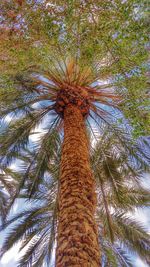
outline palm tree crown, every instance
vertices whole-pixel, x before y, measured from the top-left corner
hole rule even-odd
[[[96,127],[100,128],[97,123],[102,122],[110,125],[110,118],[114,121],[115,115],[112,116],[110,111],[106,106],[117,108],[117,104],[120,103],[121,99],[114,91],[113,86],[103,85],[99,85],[98,77],[94,77],[92,71],[88,68],[78,66],[76,60],[71,59],[64,61],[55,63],[48,72],[38,74],[37,72],[31,75],[31,70],[25,75],[19,75],[15,77],[11,96],[9,91],[5,90],[1,97],[1,117],[6,116],[9,114],[15,119],[2,132],[0,137],[1,141],[1,160],[4,165],[10,164],[20,150],[27,147],[30,140],[29,136],[35,131],[36,127],[40,124],[44,125],[44,132],[37,148],[37,154],[36,156],[39,161],[38,166],[35,170],[35,175],[31,191],[32,196],[38,177],[43,175],[42,171],[42,167],[48,164],[48,158],[53,157],[53,148],[57,146],[58,139],[59,139],[57,131],[62,129],[63,121],[63,113],[66,106],[70,104],[77,106],[81,111],[83,117],[87,118],[87,123],[92,131],[91,120],[96,123]],[[51,148],[47,151],[49,143]],[[31,164],[32,166],[34,163],[34,159]]]

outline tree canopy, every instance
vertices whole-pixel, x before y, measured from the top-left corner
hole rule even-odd
[[[84,1],[83,0],[77,1],[71,0],[65,1],[28,1],[18,0],[10,1],[1,1],[0,7],[1,9],[1,25],[0,29],[2,36],[0,43],[0,57],[2,74],[1,75],[1,88],[2,92],[8,90],[13,92],[13,87],[12,76],[28,69],[41,70],[49,69],[54,59],[64,59],[69,56],[72,55],[80,60],[81,64],[92,67],[97,76],[102,83],[106,83],[110,86],[114,86],[124,98],[124,102],[122,108],[124,114],[130,121],[134,130],[134,136],[147,135],[149,131],[149,114],[148,110],[149,100],[148,83],[146,74],[147,70],[148,45],[147,28],[148,20],[146,2],[137,0],[116,1],[96,1],[92,0]]]

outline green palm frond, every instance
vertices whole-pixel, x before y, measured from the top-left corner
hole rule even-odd
[[[133,267],[132,260],[131,262],[131,257],[126,254],[128,253],[119,247],[114,245],[112,248],[118,259],[120,266],[125,267]]]
[[[118,267],[118,264],[116,256],[113,250],[112,251],[109,247],[105,246],[106,247],[103,247],[105,255],[105,261],[104,266],[109,266],[107,267],[111,266],[114,267]]]
[[[20,249],[27,248],[25,253],[20,260],[18,266],[27,266],[32,263],[35,264],[39,264],[39,262],[45,262],[49,263],[51,259],[51,255],[55,240],[56,236],[57,211],[57,184],[52,183],[51,188],[49,182],[49,188],[45,196],[45,189],[42,195],[39,191],[40,200],[31,201],[32,208],[30,208],[30,202],[29,204],[29,208],[22,212],[13,216],[8,220],[4,223],[2,228],[3,230],[11,225],[12,227],[5,240],[1,256],[15,243],[19,240],[21,241],[21,245]],[[43,204],[40,203],[43,202]]]
[[[149,255],[148,257],[148,253],[150,249],[150,237],[146,230],[141,223],[137,222],[133,219],[124,215],[120,214],[115,214],[114,217],[114,221],[116,224],[116,228],[120,233],[120,241],[124,243],[125,247],[126,246],[133,251],[134,251],[144,260],[148,261]]]
[[[126,267],[133,267],[134,265],[132,264],[131,257],[127,255],[127,252],[123,250],[123,249],[118,246],[114,244],[109,243],[108,241],[104,239],[101,245],[102,245],[103,252],[102,257],[102,262],[104,267],[109,266]],[[115,261],[114,259],[115,257]]]
[[[142,188],[137,188],[129,186],[126,186],[122,187],[122,196],[120,196],[119,203],[118,202],[118,197],[117,200],[115,194],[108,194],[108,200],[110,204],[111,202],[112,207],[118,207],[121,211],[121,209],[124,210],[128,209],[129,211],[133,211],[137,208],[149,207],[150,205],[150,194],[149,190]]]
[[[44,136],[41,141],[41,145],[40,147],[36,149],[36,159],[34,163],[34,166],[32,170],[31,175],[34,178],[29,182],[31,182],[31,186],[29,189],[30,197],[35,193],[38,185],[38,183],[44,179],[44,174],[49,170],[49,166],[54,159],[56,155],[59,148],[60,148],[61,142],[60,137],[57,131],[52,127]],[[59,168],[59,165],[56,167]]]
[[[1,218],[3,221],[6,216],[10,200],[14,195],[16,190],[16,188],[20,179],[20,174],[16,173],[18,172],[11,170],[13,169],[1,167],[0,172],[0,201],[1,203],[0,208]]]
[[[1,147],[1,157],[7,158],[6,159],[6,163],[10,163],[14,152],[19,152],[19,151],[27,146],[29,142],[29,136],[34,129],[35,129],[36,125],[40,123],[43,118],[51,109],[50,107],[49,109],[45,109],[41,111],[37,111],[31,114],[18,120],[14,123],[11,123],[2,133],[0,137]],[[6,134],[7,132],[7,136],[6,138]]]
[[[148,252],[150,248],[150,237],[145,228],[142,224],[138,222],[130,216],[127,216],[125,212],[123,213],[119,213],[111,212],[110,216],[112,221],[111,226],[107,220],[107,215],[104,210],[103,212],[102,209],[98,214],[97,213],[98,217],[97,219],[99,223],[102,217],[103,219],[103,223],[101,224],[100,233],[101,239],[103,238],[105,242],[108,240],[110,248],[112,246],[117,246],[120,244],[122,249],[128,253],[135,253],[135,254],[140,256],[144,261],[148,262],[149,260]],[[113,242],[112,244],[112,240],[109,235],[109,229],[110,227],[113,232]]]
[[[30,229],[28,233],[25,235],[23,247],[21,249],[28,244],[28,248],[26,252],[23,257],[19,260],[18,266],[24,266],[24,267],[29,265],[29,263],[34,266],[40,266],[44,263],[48,263],[47,264],[48,267],[51,260],[52,251],[53,249],[56,236],[56,208],[55,206],[51,214],[52,220],[49,215],[47,225],[44,225],[41,230],[39,226],[38,231],[33,229],[33,230]],[[42,214],[44,217],[44,212],[42,209]],[[42,220],[39,217],[40,221]],[[57,201],[56,204],[57,206]]]

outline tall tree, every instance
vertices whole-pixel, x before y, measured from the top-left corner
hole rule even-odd
[[[75,60],[70,59],[68,62],[58,62],[58,66],[50,69],[45,77],[30,77],[30,80],[25,80],[21,77],[17,77],[18,85],[16,88],[15,102],[9,105],[9,110],[25,109],[29,110],[28,114],[13,124],[2,133],[1,140],[1,148],[2,154],[7,160],[11,157],[13,157],[13,153],[18,151],[23,147],[27,145],[30,132],[44,119],[46,115],[55,112],[56,116],[55,120],[52,125],[56,124],[59,128],[63,121],[64,129],[64,137],[61,160],[59,193],[58,206],[58,228],[56,260],[56,266],[74,265],[75,264],[84,266],[88,265],[99,266],[100,261],[97,226],[95,221],[96,199],[95,184],[89,160],[89,147],[85,121],[91,111],[97,116],[107,121],[107,117],[110,113],[102,107],[96,106],[96,102],[111,107],[116,108],[120,98],[110,89],[103,90],[89,68],[80,68]],[[35,190],[42,164],[48,164],[46,153],[42,151],[39,161],[30,193],[30,197]],[[52,142],[53,134],[53,128],[49,123],[48,131],[44,136],[41,145],[41,150],[45,142]],[[46,106],[40,109],[34,111],[32,105],[41,101],[47,101]],[[2,112],[9,112],[4,105]],[[36,157],[40,157],[37,153]],[[91,85],[95,82],[94,86]]]

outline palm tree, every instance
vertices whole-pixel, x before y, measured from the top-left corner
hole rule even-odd
[[[142,167],[146,166],[146,161],[144,164],[144,158],[139,156],[141,150],[136,148],[136,153],[134,147],[129,144],[129,150],[124,147],[117,137],[105,130],[100,139],[91,151],[91,161],[94,172],[94,176],[96,179],[96,189],[98,196],[98,204],[96,212],[96,219],[98,227],[98,236],[100,248],[102,256],[102,264],[104,267],[109,266],[113,267],[116,266],[133,266],[128,251],[132,251],[138,254],[139,256],[148,261],[148,251],[150,246],[149,237],[143,226],[135,221],[128,213],[133,212],[135,208],[146,207],[149,203],[149,191],[143,188],[140,183],[140,177],[142,173]],[[20,261],[18,266],[24,267],[29,266],[42,266],[45,262],[49,267],[52,252],[54,247],[57,234],[57,225],[59,218],[57,206],[59,195],[58,187],[59,181],[59,171],[58,167],[61,156],[59,146],[55,150],[55,155],[52,161],[44,171],[44,179],[40,181],[39,187],[29,205],[25,210],[13,216],[4,223],[3,230],[12,224],[11,230],[7,237],[3,246],[3,253],[13,246],[13,244],[19,240],[22,240],[21,245],[21,249],[27,248]],[[35,156],[35,152],[26,150],[22,156],[23,161],[22,166],[22,176],[26,173],[27,166],[31,164]],[[28,182],[18,197],[23,197],[28,198],[28,191],[34,178],[34,167],[28,178]],[[124,136],[120,134],[120,139],[123,140]],[[35,165],[37,163],[35,158]]]
[[[20,111],[25,112],[26,115],[12,123],[3,133],[1,137],[1,150],[4,157],[4,162],[9,162],[13,157],[13,153],[18,151],[27,146],[29,139],[29,135],[35,128],[40,123],[47,119],[46,125],[47,131],[41,139],[41,145],[39,151],[35,156],[39,161],[35,171],[33,183],[31,184],[30,197],[35,192],[39,177],[42,177],[42,167],[48,164],[48,160],[46,151],[49,143],[53,146],[56,146],[57,140],[56,135],[56,131],[61,128],[63,121],[64,135],[61,158],[60,171],[58,209],[57,245],[56,260],[56,266],[71,266],[76,264],[83,266],[99,266],[100,262],[99,246],[98,241],[98,231],[95,219],[96,203],[95,183],[90,164],[89,153],[89,146],[85,123],[86,119],[89,115],[94,119],[92,113],[106,121],[109,113],[102,105],[106,105],[115,108],[121,98],[114,93],[112,88],[107,88],[99,85],[97,79],[89,68],[80,68],[75,60],[70,59],[68,62],[58,63],[58,65],[50,69],[44,76],[36,75],[32,78],[24,79],[21,77],[17,77],[18,83],[16,87],[15,93],[12,97],[4,92],[2,95],[2,113],[15,112]],[[52,122],[48,121],[50,113],[54,118]],[[34,163],[34,159],[28,168],[27,173],[29,172],[31,167]],[[49,156],[54,151],[49,148]],[[25,177],[21,183],[25,183]],[[37,104],[38,108],[33,107]],[[40,103],[43,103],[40,109]]]

